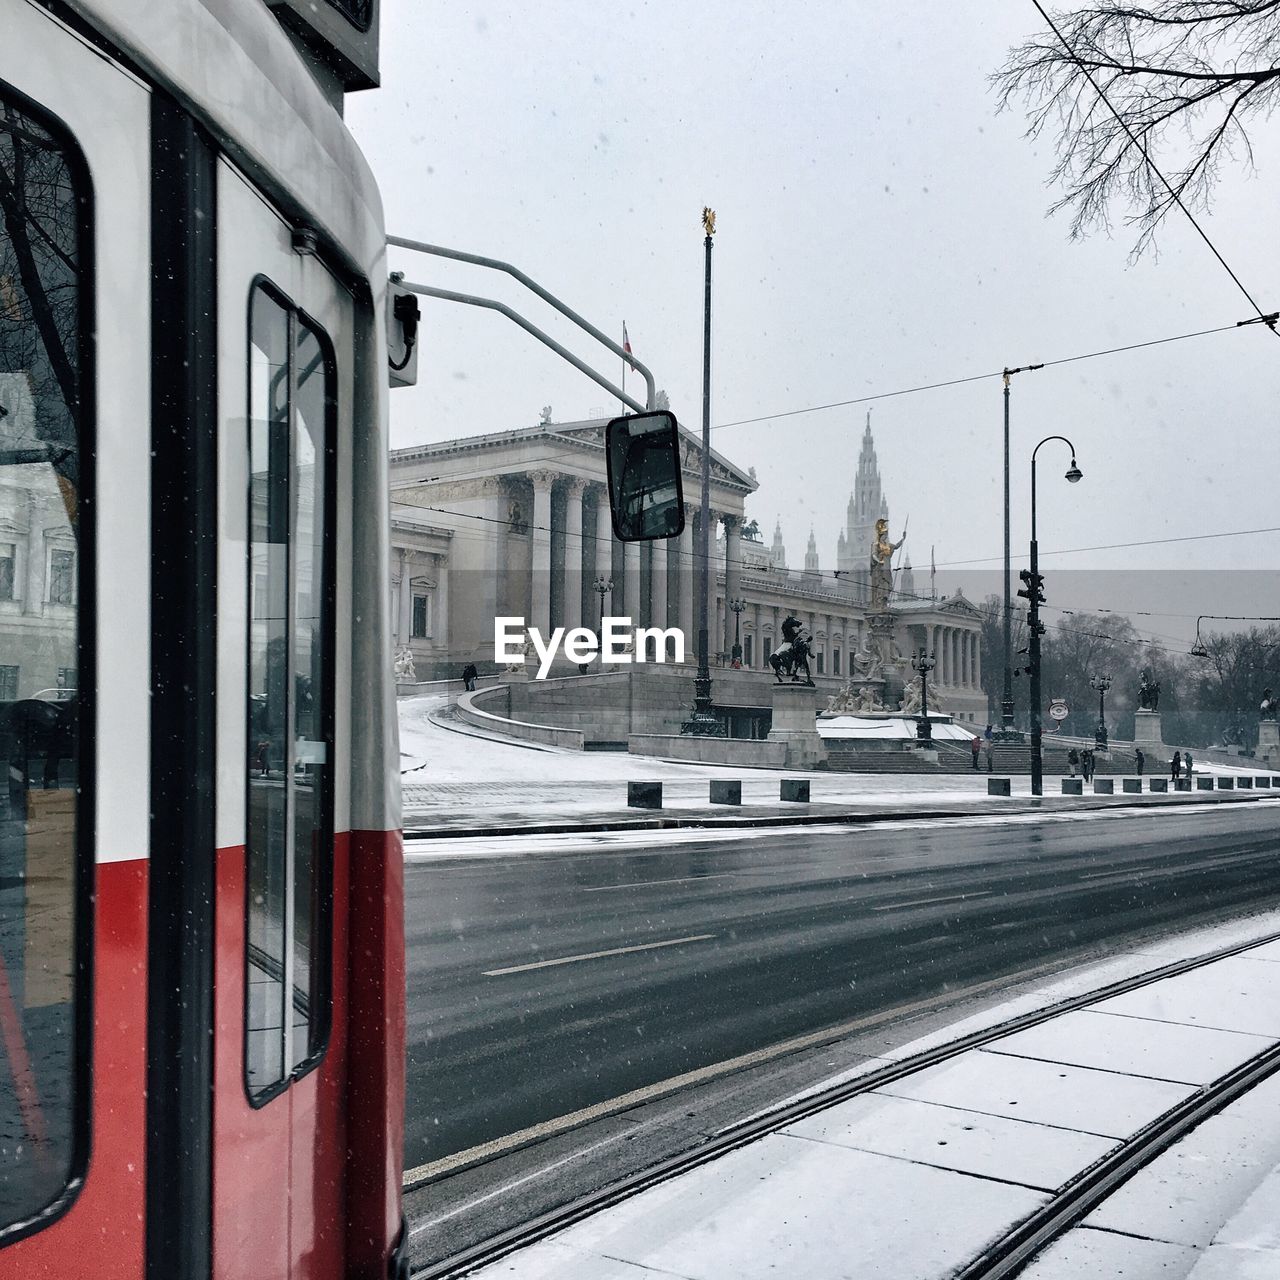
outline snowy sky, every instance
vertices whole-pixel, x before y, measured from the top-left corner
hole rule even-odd
[[[1252,312],[1188,224],[1168,221],[1154,256],[1128,262],[1134,235],[1118,222],[1113,234],[1070,244],[1065,218],[1047,219],[1050,144],[1025,141],[1022,115],[997,115],[988,78],[1011,44],[1036,30],[1035,8],[1019,0],[891,6],[862,0],[787,6],[755,2],[477,4],[383,0],[383,89],[348,99],[348,120],[382,184],[389,232],[511,260],[611,334],[623,326],[686,426],[701,429],[702,205],[716,208],[713,443],[739,465],[756,467],[762,487],[747,508],[769,531],[780,514],[792,564],[800,563],[811,524],[824,567],[833,567],[867,407],[861,405],[740,427],[734,421],[1233,323]],[[1075,439],[1084,482],[1063,483],[1067,455],[1041,451],[1041,547],[1073,547],[1274,525],[1280,342],[1258,327],[1022,375],[1013,388],[1014,544],[1026,545],[1029,448],[1058,431]],[[912,561],[927,566],[932,543],[940,566],[1000,554],[1000,379],[878,402],[872,420],[896,537],[909,514]],[[611,405],[606,394],[495,313],[428,302],[419,388],[392,396],[395,445],[533,425],[546,403],[563,422]],[[1274,232],[1280,121],[1256,133],[1256,173],[1227,169],[1205,227],[1265,309],[1280,307]],[[1067,556],[1046,563],[1079,569],[1277,567],[1280,534]],[[391,263],[414,279],[505,299],[614,375],[617,362],[501,275],[395,252]],[[1210,605],[1180,595],[1169,607],[1193,615]]]

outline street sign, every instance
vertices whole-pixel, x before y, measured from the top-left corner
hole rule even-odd
[[[1069,714],[1069,709],[1065,699],[1051,699],[1049,710],[1050,717],[1057,721],[1065,720]]]

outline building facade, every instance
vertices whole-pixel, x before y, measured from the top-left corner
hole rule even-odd
[[[696,599],[701,440],[682,429],[685,530],[676,540],[622,544],[613,536],[606,485],[604,419],[533,427],[392,451],[390,604],[397,649],[411,651],[417,680],[457,676],[465,663],[494,670],[494,618],[524,618],[545,637],[556,627],[598,627],[601,614],[632,619],[632,626],[679,627],[686,639],[686,662],[696,662]],[[838,558],[845,567],[836,573],[820,569],[815,533],[810,532],[803,570],[788,570],[780,521],[768,547],[745,521],[745,504],[758,487],[754,476],[712,451],[710,499],[713,545],[707,607],[713,665],[728,666],[738,643],[743,667],[769,673],[769,656],[782,642],[782,621],[794,613],[813,635],[813,672],[824,686],[857,679],[851,655],[867,652],[871,644],[864,586],[875,520],[887,509],[868,423]],[[943,600],[919,599],[901,574],[891,608],[896,617],[895,644],[903,660],[920,647],[935,655],[930,702],[966,721],[985,722],[987,702],[981,688],[979,611],[959,593]],[[900,688],[885,687],[886,705],[894,709]],[[859,562],[848,549],[855,537],[866,553]]]

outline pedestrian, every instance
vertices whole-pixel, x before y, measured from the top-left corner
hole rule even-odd
[[[1191,752],[1187,751],[1184,755],[1183,760],[1183,773],[1185,778],[1189,781],[1193,778],[1193,758]]]
[[[1145,761],[1145,755],[1141,749],[1135,749],[1136,772],[1138,776],[1142,776],[1144,771]]]
[[[465,690],[469,692],[475,691],[478,675],[478,671],[474,663],[469,662],[463,669],[462,674]]]
[[[1080,761],[1079,752],[1073,747],[1069,750],[1067,759],[1069,764],[1070,776],[1074,778],[1076,774],[1076,770]]]
[[[1082,750],[1081,755],[1081,770],[1083,780],[1087,783],[1090,779],[1092,774],[1093,762],[1092,752],[1087,748]]]
[[[976,734],[971,739],[972,768],[977,772],[979,768],[979,758],[982,742]]]
[[[1181,769],[1182,761],[1180,751],[1175,750],[1171,763],[1171,780],[1176,783],[1181,778]]]
[[[989,744],[993,741],[993,730],[992,726],[989,722],[985,728],[984,737],[986,742]]]

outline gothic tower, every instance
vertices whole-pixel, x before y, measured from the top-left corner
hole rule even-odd
[[[865,600],[868,596],[868,567],[875,531],[875,523],[878,518],[888,518],[888,506],[882,488],[868,410],[854,486],[848,502],[846,527],[838,540],[837,559],[842,581],[855,596]]]
[[[805,565],[804,570],[805,574],[815,576],[819,575],[819,561],[814,532],[811,526],[805,558]]]
[[[774,569],[786,570],[786,555],[779,518],[775,523],[775,529],[771,548],[769,554],[770,567]]]

